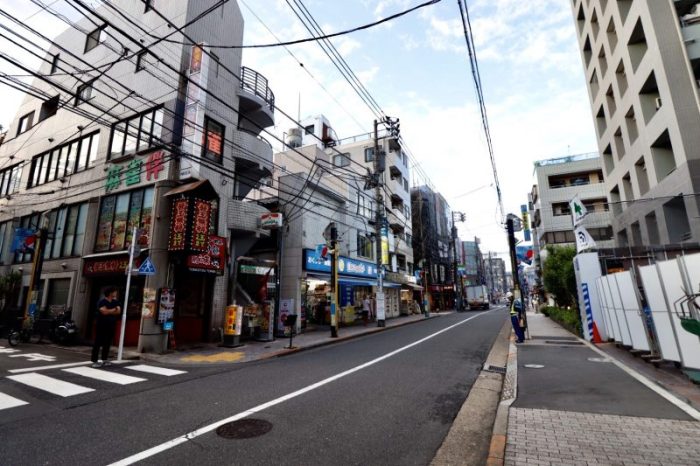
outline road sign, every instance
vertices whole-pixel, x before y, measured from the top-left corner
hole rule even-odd
[[[154,275],[156,274],[156,270],[154,265],[151,260],[149,256],[146,259],[141,265],[138,270],[139,275],[148,275],[146,276]]]

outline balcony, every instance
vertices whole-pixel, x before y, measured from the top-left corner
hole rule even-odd
[[[694,63],[700,60],[700,22],[693,22],[695,23],[685,25],[681,28],[683,39],[687,49],[690,60]]]
[[[274,119],[275,99],[274,94],[268,86],[268,82],[266,78],[252,69],[245,67],[241,67],[240,86],[238,90],[239,102],[239,128],[258,134],[262,129],[274,125]]]

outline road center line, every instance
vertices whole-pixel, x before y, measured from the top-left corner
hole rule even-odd
[[[494,311],[488,311],[470,317],[427,336],[421,339],[379,357],[293,392],[234,415],[205,426],[123,459],[112,464],[111,466],[127,466],[146,459],[173,448],[188,441],[196,438],[214,430],[224,424],[242,419],[309,392],[349,375],[369,367],[394,356],[450,330],[471,320]]]

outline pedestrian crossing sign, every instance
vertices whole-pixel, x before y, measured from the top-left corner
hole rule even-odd
[[[156,274],[156,270],[154,265],[150,259],[150,257],[147,257],[146,259],[141,265],[138,270],[139,275],[148,275],[146,276],[154,275]]]

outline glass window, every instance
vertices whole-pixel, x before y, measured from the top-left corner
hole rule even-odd
[[[96,157],[97,144],[95,143],[92,149],[90,145],[90,140],[97,141],[99,133],[97,132],[54,148],[50,151],[34,157],[32,161],[30,179],[27,186],[29,188],[59,179],[67,175],[85,170],[89,164],[94,164],[94,162],[89,162],[88,158]],[[16,182],[19,186],[19,178],[21,178],[21,172],[19,172],[19,177]]]
[[[136,151],[137,143],[137,139],[139,128],[140,119],[138,118],[128,122],[126,129],[126,140],[124,148],[124,155],[126,155]]]
[[[119,194],[117,198],[113,225],[112,228],[112,240],[110,246],[110,250],[119,250],[124,249],[125,245],[129,200],[129,193]]]
[[[155,146],[161,143],[160,139],[162,134],[164,112],[162,108],[160,109],[156,110],[152,132],[153,140],[152,138],[151,144]]]
[[[132,194],[130,203],[126,236],[126,244],[128,245],[131,243],[132,239],[133,228],[138,228],[140,224],[141,211],[143,202],[144,191],[137,191]]]
[[[144,150],[149,148],[151,144],[151,136],[153,129],[153,115],[150,113],[142,115],[141,127],[139,141],[138,150]]]
[[[53,57],[51,65],[51,69],[50,74],[54,74],[58,69],[59,62],[60,58],[60,54],[57,54],[53,56]]]
[[[370,162],[374,161],[374,148],[365,148],[364,152],[365,162]]]
[[[70,254],[77,256],[82,255],[85,234],[88,209],[88,203],[80,204],[77,222],[74,239],[72,246],[72,250]]]
[[[92,167],[95,165],[97,158],[97,154],[99,143],[99,133],[95,133],[90,136],[90,151],[88,161],[88,167]],[[82,142],[87,143],[86,138]]]
[[[57,244],[61,249],[60,253],[64,256],[69,256],[73,255],[73,246],[78,216],[81,206],[73,206],[68,210],[67,219],[65,222],[65,229],[62,235],[63,235],[62,242]],[[58,257],[58,255],[54,255],[54,257]],[[58,238],[58,231],[57,236]]]
[[[88,101],[92,98],[93,82],[92,81],[82,84],[77,88],[75,105],[77,106]]]
[[[111,156],[118,156],[124,154],[124,143],[126,127],[126,123],[123,122],[118,124],[113,130],[112,135],[112,143],[110,153]]]
[[[33,111],[25,115],[20,118],[18,126],[17,136],[29,130],[32,126],[34,114],[34,111]]]
[[[135,225],[145,229],[147,235],[150,231],[153,202],[153,187],[145,189],[104,197],[101,205],[95,249],[95,253],[110,250],[122,250],[126,248],[131,240],[131,231]],[[83,237],[85,228],[82,217],[78,222],[83,222],[82,226],[78,229]],[[79,243],[82,250],[82,237]]]
[[[87,35],[84,53],[86,53],[98,46],[101,43],[104,26],[101,26],[91,32]]]
[[[111,144],[109,158],[116,158],[138,152],[142,152],[160,143],[163,121],[163,108],[154,109],[132,116],[125,120],[114,125],[111,132]]]
[[[44,259],[50,259],[54,241],[54,236],[53,232],[55,231],[56,227],[57,211],[53,211],[48,214],[49,221],[48,224],[48,230],[46,240],[44,247]]]
[[[344,167],[350,165],[350,159],[348,155],[346,154],[338,154],[333,157],[333,165],[337,167]]]
[[[52,258],[56,258],[61,257],[64,236],[67,230],[71,231],[69,226],[66,223],[66,218],[68,210],[67,208],[63,208],[58,211],[56,225],[56,227],[53,231],[54,231],[55,242],[53,249]]]
[[[80,143],[79,155],[78,160],[77,167],[77,171],[81,171],[86,168],[89,155],[90,145],[90,139],[83,139]]]
[[[109,196],[104,198],[103,197],[99,218],[95,249],[96,252],[106,251],[110,249],[110,244],[112,229],[112,223],[114,216],[114,210],[116,202],[116,196]]]
[[[3,259],[4,253],[5,237],[7,233],[7,226],[9,222],[5,222],[0,224],[0,264],[2,261],[2,257]]]

